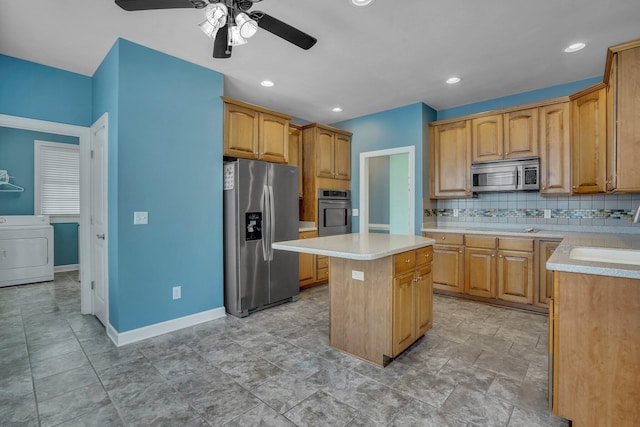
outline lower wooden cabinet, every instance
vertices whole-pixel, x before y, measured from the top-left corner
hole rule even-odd
[[[437,241],[433,248],[433,262],[437,267],[433,273],[433,288],[451,292],[464,293],[464,237],[462,234],[446,233],[428,233],[424,235]]]
[[[498,289],[497,298],[506,301],[524,304],[533,304],[533,275],[534,271],[533,266],[533,252],[511,251],[502,250],[498,252]]]
[[[496,249],[472,248],[465,248],[465,290],[466,294],[489,298],[495,298]]]
[[[316,255],[313,254],[299,253],[299,284],[301,288],[307,287],[316,283]],[[317,237],[317,231],[310,231],[299,233],[299,239],[303,239]]]
[[[546,263],[560,243],[560,240],[540,240],[538,243],[538,247],[537,252],[539,261],[538,272],[538,289],[535,296],[534,304],[543,307],[548,307],[548,300],[553,298],[553,270],[546,270]]]
[[[427,247],[414,251],[408,251],[394,256],[393,303],[393,330],[392,334],[393,348],[393,357],[397,356],[431,328],[433,323],[433,294],[431,261],[432,257],[432,247]]]

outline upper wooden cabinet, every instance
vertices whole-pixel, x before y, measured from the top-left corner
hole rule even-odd
[[[471,197],[470,184],[470,169],[471,159],[470,144],[471,132],[469,121],[463,121],[440,125],[430,127],[431,154],[430,159],[431,186],[430,198],[450,198]]]
[[[288,164],[299,168],[298,197],[303,198],[303,173],[302,169],[303,165],[302,149],[301,130],[296,126],[290,125],[289,129]]]
[[[609,73],[604,75],[608,80],[607,99],[608,137],[607,191],[633,192],[640,192],[640,175],[637,170],[640,159],[640,39],[610,48],[607,62]]]
[[[472,162],[499,160],[503,158],[503,114],[494,115],[477,118],[472,120]]]
[[[496,114],[472,119],[472,161],[476,162],[538,156],[538,108],[532,108],[501,114]]]
[[[313,124],[303,127],[303,139],[305,144],[314,146],[314,152],[316,176],[322,178],[350,180],[351,162],[351,133],[319,124]]]
[[[224,155],[226,156],[261,160],[278,163],[287,163],[288,158],[289,124],[290,116],[282,114],[228,98],[222,97],[224,104]]]
[[[540,195],[569,195],[571,191],[571,156],[570,133],[570,105],[568,101],[539,108],[539,141],[540,163]]]
[[[603,83],[573,96],[571,105],[572,116],[572,192],[578,194],[606,192],[606,156],[607,152],[606,139],[606,89]]]

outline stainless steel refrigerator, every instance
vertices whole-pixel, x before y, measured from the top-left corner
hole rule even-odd
[[[297,239],[299,226],[298,167],[256,161],[239,159],[224,164],[224,224],[225,306],[228,313],[243,318],[252,312],[284,302],[295,300],[299,292],[298,271],[298,253],[274,250],[270,247],[273,242]]]

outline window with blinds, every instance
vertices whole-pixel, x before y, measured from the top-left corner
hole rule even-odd
[[[35,141],[34,152],[34,167],[35,171],[34,190],[35,196],[34,205],[35,215],[47,215],[61,217],[78,217],[80,213],[80,149],[79,145],[41,141]]]

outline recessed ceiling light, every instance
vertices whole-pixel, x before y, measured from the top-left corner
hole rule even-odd
[[[350,4],[357,7],[365,7],[370,5],[374,3],[375,0],[350,0]]]
[[[450,84],[455,84],[460,82],[461,80],[461,78],[457,77],[451,77],[446,80],[446,83],[452,85]]]
[[[344,110],[340,107],[335,107],[331,109],[333,110],[331,111],[338,113],[343,111]]]
[[[276,84],[272,81],[268,80],[263,80],[261,83],[262,86],[265,87],[272,87]]]
[[[576,52],[583,49],[585,46],[586,48],[586,44],[581,42],[579,42],[570,45],[564,49],[564,52],[569,53]]]

